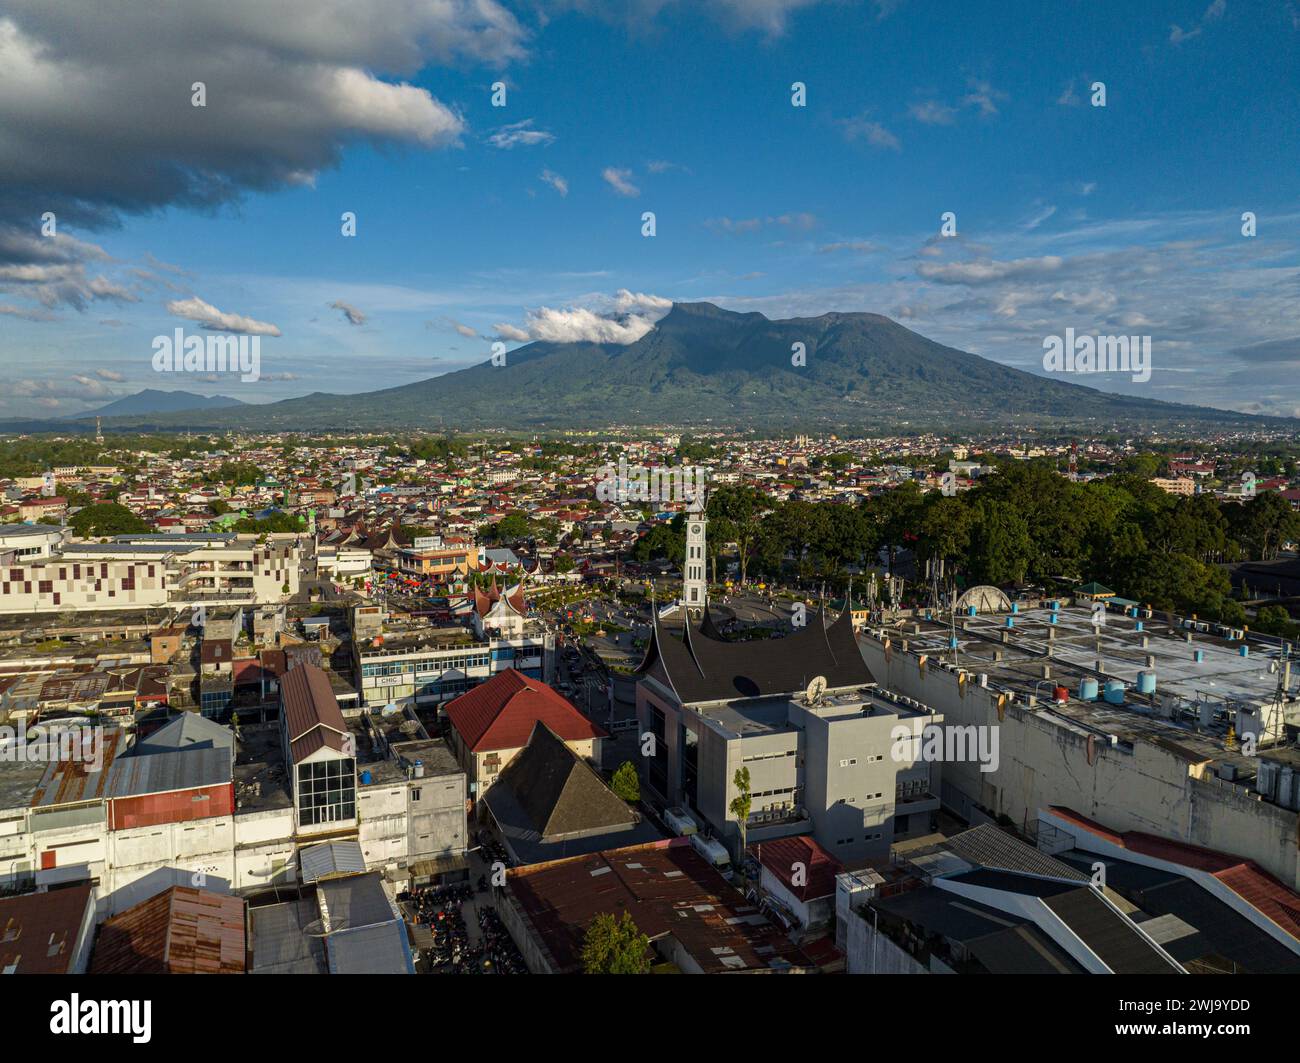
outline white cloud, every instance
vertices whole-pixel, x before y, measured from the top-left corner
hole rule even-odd
[[[621,169],[613,167],[606,167],[602,172],[602,177],[611,188],[620,195],[627,197],[635,197],[640,195],[640,189],[631,183],[632,173],[631,169]]]
[[[897,137],[880,123],[870,119],[864,114],[842,121],[845,138],[850,141],[862,140],[875,148],[898,151],[902,148]]]
[[[663,297],[621,289],[612,297],[597,295],[586,298],[585,305],[575,305],[563,308],[540,307],[529,311],[523,327],[502,323],[494,326],[499,338],[514,342],[543,341],[559,343],[570,342],[604,343],[626,345],[637,341],[652,330],[656,322],[671,310],[672,301]]]
[[[204,329],[242,333],[254,335],[281,336],[281,330],[273,324],[258,321],[242,315],[222,312],[212,305],[197,297],[169,302],[166,309],[173,315],[198,322]]]
[[[540,180],[552,188],[562,197],[567,197],[569,186],[567,180],[563,177],[548,169],[544,169],[540,175]]]
[[[909,108],[909,113],[912,118],[925,124],[940,125],[951,125],[955,120],[957,112],[953,107],[938,101],[931,100],[913,103]]]
[[[366,314],[352,305],[340,300],[335,300],[330,305],[331,308],[341,311],[344,317],[351,325],[356,326],[364,325],[366,318]]]
[[[548,145],[555,140],[555,136],[549,132],[533,128],[534,119],[526,119],[500,128],[487,138],[489,144],[497,148],[507,150],[520,146]]]

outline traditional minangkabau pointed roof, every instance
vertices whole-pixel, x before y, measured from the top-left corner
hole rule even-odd
[[[657,610],[653,610],[651,639],[637,674],[651,677],[675,693],[682,704],[801,693],[814,676],[824,676],[830,689],[863,686],[875,681],[860,652],[852,626],[851,610],[845,609],[833,623],[827,624],[824,603],[814,622],[782,639],[730,642],[721,637],[706,605],[698,629],[687,615],[682,640],[671,637],[660,624]]]

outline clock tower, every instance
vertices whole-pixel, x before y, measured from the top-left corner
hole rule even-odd
[[[686,511],[686,540],[682,600],[683,610],[689,614],[701,613],[704,608],[708,591],[706,544],[706,499],[702,490]]]

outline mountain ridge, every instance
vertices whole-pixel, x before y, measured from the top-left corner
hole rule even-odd
[[[887,317],[875,313],[829,311],[815,317],[771,319],[758,312],[734,312],[708,302],[676,303],[651,330],[632,344],[534,341],[506,353],[504,367],[488,361],[437,377],[355,395],[320,392],[279,402],[204,412],[202,425],[186,417],[187,427],[298,431],[517,427],[525,429],[592,428],[614,425],[680,424],[757,429],[815,428],[928,429],[998,425],[1028,428],[1059,426],[1133,427],[1294,421],[1108,393],[1074,382],[1038,376],[926,338]],[[804,343],[806,366],[791,365],[792,344]],[[149,426],[165,428],[177,417],[153,417]],[[121,425],[139,424],[141,418],[114,418]]]

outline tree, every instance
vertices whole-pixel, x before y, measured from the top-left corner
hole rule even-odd
[[[627,802],[634,803],[640,800],[639,778],[634,763],[626,760],[615,772],[611,781],[611,789],[618,797]]]
[[[733,780],[734,785],[738,791],[737,796],[729,803],[729,809],[738,819],[740,831],[742,857],[746,847],[747,823],[752,805],[752,797],[750,787],[750,773],[748,768],[742,766],[736,770]]]
[[[644,974],[650,971],[649,938],[638,929],[629,912],[624,911],[621,921],[609,913],[597,914],[587,928],[582,949],[583,970],[587,974]]]
[[[147,533],[152,530],[150,525],[138,517],[125,507],[116,503],[98,503],[81,509],[70,519],[70,524],[77,536],[81,537]]]

